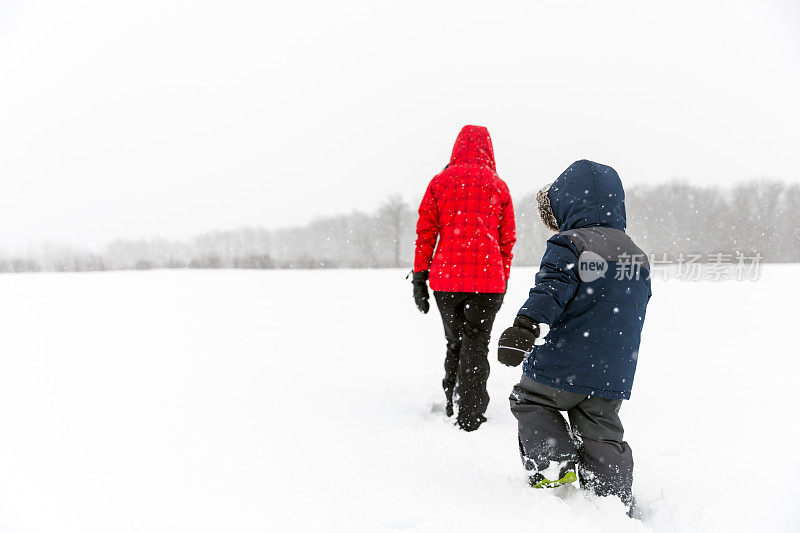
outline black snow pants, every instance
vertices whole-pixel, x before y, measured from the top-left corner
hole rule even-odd
[[[488,406],[489,398],[486,386],[489,374],[488,354],[491,329],[496,315],[502,304],[504,295],[500,293],[475,293],[434,291],[434,295],[442,317],[447,345],[445,361],[445,376],[442,383],[446,397],[448,416],[452,414],[454,400],[458,406],[457,424],[463,429],[471,431],[478,428],[485,420],[484,414]]]
[[[633,459],[631,449],[623,439],[623,428],[618,413],[623,400],[611,400],[564,391],[538,383],[523,375],[521,382],[515,386],[510,398],[511,410],[518,421],[518,435],[520,451],[524,467],[528,470],[540,471],[550,466],[551,461],[576,464],[582,488],[589,489],[599,495],[616,495],[628,506],[632,506]],[[567,410],[569,426],[560,412]]]

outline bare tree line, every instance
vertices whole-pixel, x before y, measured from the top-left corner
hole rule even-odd
[[[61,246],[43,245],[29,250],[24,254],[0,253],[0,272],[139,270],[158,268],[235,268],[258,269],[287,268],[359,268],[410,267],[413,260],[416,213],[399,195],[391,195],[372,213],[354,212],[315,220],[306,225],[274,230],[251,228],[204,233],[188,240],[116,240],[97,252]],[[672,182],[650,187],[630,187],[626,199],[629,233],[648,252],[673,260],[682,254],[760,254],[764,262],[800,262],[800,185],[771,181],[757,181],[738,185],[731,188],[699,187],[680,182]],[[549,233],[540,223],[534,192],[515,200],[518,241],[515,247],[514,265],[538,265]]]

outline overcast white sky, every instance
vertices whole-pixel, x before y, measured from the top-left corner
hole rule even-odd
[[[800,1],[704,2],[583,1],[455,2],[334,2],[46,1],[0,1],[0,247],[52,240],[94,247],[116,237],[185,237],[201,231],[252,225],[275,227],[306,222],[315,216],[375,207],[391,192],[416,202],[430,178],[445,164],[459,127],[467,123],[486,125],[493,136],[499,171],[516,197],[539,188],[576,159],[589,158],[615,166],[626,184],[652,183],[678,177],[699,184],[723,184],[763,177],[800,181]]]

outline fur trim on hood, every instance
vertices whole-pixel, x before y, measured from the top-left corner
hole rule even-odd
[[[546,185],[538,191],[536,197],[540,216],[543,223],[547,228],[554,232],[559,232],[559,225],[556,219],[551,206],[548,192],[552,183]]]

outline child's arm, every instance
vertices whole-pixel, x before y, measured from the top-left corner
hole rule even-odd
[[[577,249],[569,238],[561,234],[556,234],[547,241],[547,247],[541,263],[540,269],[535,278],[535,286],[530,290],[528,299],[517,314],[521,316],[525,316],[537,323],[552,325],[562,312],[565,306],[574,296],[580,280],[578,273],[578,253]]]

